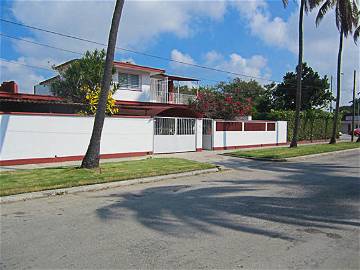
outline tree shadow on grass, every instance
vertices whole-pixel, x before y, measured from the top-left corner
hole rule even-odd
[[[196,232],[215,233],[217,227],[291,241],[295,239],[292,228],[286,230],[280,229],[278,225],[290,225],[309,227],[338,229],[347,226],[360,226],[356,204],[359,204],[360,190],[359,180],[356,174],[357,167],[329,164],[304,163],[266,163],[249,161],[235,164],[226,164],[238,168],[256,169],[256,179],[246,177],[247,171],[240,178],[225,174],[218,174],[216,179],[205,180],[198,185],[169,185],[144,189],[140,193],[112,194],[111,196],[118,200],[114,203],[97,209],[97,214],[99,218],[105,221],[121,219],[130,211],[135,216],[137,221],[149,228],[160,232],[180,237],[192,237]],[[345,169],[350,170],[350,175],[345,175],[340,172]]]

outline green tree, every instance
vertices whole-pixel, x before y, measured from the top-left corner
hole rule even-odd
[[[274,104],[274,90],[275,92],[277,86],[276,83],[272,82],[272,83],[265,85],[264,84],[264,89],[259,95],[255,101],[254,104],[255,110],[254,108],[255,113],[253,114],[253,118],[256,119],[262,119],[266,118],[266,114],[270,112],[271,112],[271,110],[275,109]]]
[[[301,80],[303,86],[302,89],[301,110],[305,110],[319,108],[323,108],[328,105],[331,100],[333,100],[332,94],[329,90],[329,84],[327,76],[321,78],[317,72],[316,72],[310,67],[305,63],[303,63],[302,79]],[[297,74],[293,72],[287,72],[283,78],[283,82],[273,89],[273,97],[274,109],[279,110],[296,110],[296,86]]]
[[[81,165],[82,168],[94,168],[99,167],[100,153],[100,148],[101,136],[104,122],[105,118],[105,114],[108,96],[109,94],[112,75],[112,70],[116,43],[118,30],[123,7],[124,3],[124,0],[117,0],[115,6],[109,36],[104,71],[102,79],[100,95],[99,99],[96,113],[91,137],[89,145],[86,153]]]
[[[95,114],[96,108],[98,104],[101,80],[104,73],[105,57],[105,50],[94,50],[93,52],[87,51],[82,58],[71,61],[65,66],[60,69],[53,68],[59,72],[58,79],[51,84],[51,90],[55,96],[61,97],[70,102],[81,103],[86,105],[81,112],[88,114]],[[118,88],[117,84],[112,83],[113,87],[111,88],[107,102],[107,108],[106,113],[110,115],[117,111],[112,95]],[[114,73],[116,69],[112,68],[112,73]]]
[[[55,96],[61,97],[71,102],[83,103],[86,99],[87,92],[81,91],[81,87],[87,86],[94,89],[96,85],[100,85],[104,71],[105,57],[105,50],[94,50],[93,52],[87,51],[81,59],[77,59],[68,64],[68,66],[58,70],[59,74],[58,79],[54,81],[51,85],[51,90]]]
[[[336,106],[333,124],[332,136],[330,140],[330,144],[336,144],[336,137],[338,132],[337,128],[337,124],[339,116],[340,108],[341,82],[342,51],[343,49],[343,37],[347,38],[350,34],[354,33],[354,40],[356,44],[359,34],[359,12],[356,0],[325,0],[320,9],[317,16],[316,20],[316,24],[319,25],[319,24],[329,10],[333,8],[335,9],[335,20],[337,28],[340,34],[339,39],[339,46],[337,64],[337,87],[336,102]]]

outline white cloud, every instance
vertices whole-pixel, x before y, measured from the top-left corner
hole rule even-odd
[[[263,0],[256,1],[235,1],[233,4],[239,12],[242,17],[248,21],[248,27],[250,30],[251,34],[260,38],[266,43],[272,45],[283,47],[288,46],[288,36],[287,34],[289,30],[286,21],[279,17],[272,18],[271,14],[268,10],[268,4]]]
[[[260,55],[254,55],[249,58],[246,58],[236,53],[231,53],[226,60],[224,57],[220,58],[219,56],[218,60],[213,63],[216,68],[240,74],[247,75],[245,76],[238,76],[241,78],[247,80],[252,78],[257,80],[261,83],[265,83],[269,82],[258,78],[270,78],[270,70],[267,66],[267,59]]]
[[[260,55],[254,55],[248,58],[246,58],[237,53],[231,53],[230,55],[226,56],[214,50],[207,52],[204,56],[202,65],[208,66],[213,68],[231,72],[244,75],[246,76],[239,75],[240,79],[248,80],[252,78],[257,80],[261,83],[268,83],[268,80],[264,80],[259,78],[270,78],[271,73],[269,68],[267,65],[267,60],[264,56]],[[171,51],[171,59],[194,64],[195,61],[189,54],[183,53],[176,49]],[[196,74],[199,70],[198,68],[174,63],[172,66],[176,71],[182,71],[186,69],[189,74],[193,73]],[[203,79],[213,78],[211,77],[215,74],[211,74],[211,71],[208,71],[207,78]],[[237,77],[237,75],[232,75],[229,77]]]
[[[1,61],[0,76],[0,82],[7,81],[15,81],[19,86],[19,92],[26,93],[33,93],[34,85],[40,81],[44,80],[44,77],[40,76],[35,73],[33,69],[23,65],[26,64],[24,58],[20,58],[11,63],[3,61]]]
[[[176,49],[173,49],[171,52],[171,56],[170,56],[172,60],[177,61],[184,63],[191,64],[196,64],[195,60],[188,54],[183,53]],[[170,62],[171,66],[174,68],[181,69],[185,69],[189,67],[190,66],[179,63],[175,62]]]
[[[183,38],[191,36],[196,31],[199,26],[199,19],[204,18],[209,18],[213,20],[219,20],[224,16],[226,5],[223,1],[214,1],[210,2],[200,1],[125,1],[119,30],[118,41],[118,45],[128,47],[143,47],[154,42],[160,33],[170,33]],[[31,1],[25,2],[20,0],[13,3],[13,15],[21,22],[31,25],[40,26],[43,28],[86,38],[106,44],[114,6],[114,1],[47,1],[45,6],[43,1]],[[37,38],[61,45],[66,45],[73,49],[84,50],[84,46],[88,47],[88,43],[85,43],[34,31],[34,34]]]

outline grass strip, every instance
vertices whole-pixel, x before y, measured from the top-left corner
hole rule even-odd
[[[213,168],[216,167],[213,165],[184,159],[174,158],[148,158],[148,159],[125,161],[113,163],[102,163],[99,169],[84,169],[76,167],[62,167],[22,170],[0,172],[0,196],[12,195],[22,193],[46,190],[50,189],[65,188],[84,185],[103,183],[117,181],[170,174]]]
[[[334,144],[323,144],[301,145],[296,148],[284,147],[269,148],[250,150],[244,150],[227,153],[226,155],[237,157],[247,158],[275,160],[284,160],[287,158],[296,157],[329,152],[351,149],[360,148],[360,143],[342,142]]]

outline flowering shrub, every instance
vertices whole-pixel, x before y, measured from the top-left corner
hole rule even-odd
[[[198,93],[196,100],[190,103],[191,108],[199,113],[203,114],[205,117],[219,119],[232,120],[238,116],[242,116],[249,115],[252,109],[252,103],[250,98],[245,99],[244,102],[239,101],[234,99],[231,95],[221,93],[217,91],[211,90],[203,90]]]
[[[83,85],[80,89],[85,95],[86,103],[88,106],[87,111],[82,113],[89,114],[95,114],[96,112],[97,106],[99,101],[100,91],[101,90],[100,85],[97,85],[93,88],[87,85]],[[108,96],[106,107],[106,114],[108,115],[112,115],[118,113],[119,109],[116,105],[115,100],[112,96],[114,91],[110,89]]]

